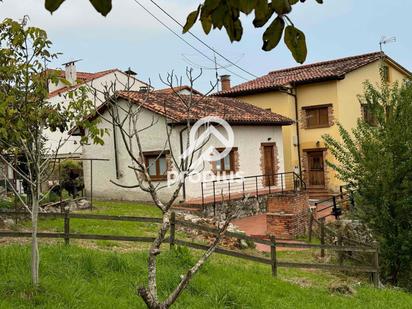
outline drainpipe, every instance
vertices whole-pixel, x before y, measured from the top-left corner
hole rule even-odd
[[[298,161],[299,173],[301,178],[303,177],[302,170],[301,156],[300,141],[299,120],[298,103],[297,92],[297,88],[295,84],[294,83],[292,87],[285,87],[280,89],[280,91],[289,95],[293,97],[294,99],[295,115],[296,127],[297,143]]]
[[[183,132],[188,129],[186,125],[184,128],[179,131],[180,143],[180,154],[182,155],[184,151],[183,140]],[[184,174],[183,177],[183,184],[182,188],[183,198],[184,202],[186,199],[186,189],[185,182],[186,174]],[[183,170],[184,161],[183,156],[181,159],[181,167]]]
[[[115,166],[116,175],[116,179],[120,179],[119,164],[118,155],[117,142],[117,138],[116,127],[114,117],[116,116],[112,115],[113,133],[114,152]]]

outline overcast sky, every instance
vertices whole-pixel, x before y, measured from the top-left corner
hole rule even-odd
[[[30,24],[45,29],[54,44],[54,50],[64,54],[53,64],[54,68],[69,60],[82,59],[77,70],[94,72],[111,68],[118,68],[124,70],[130,67],[138,73],[138,78],[145,80],[151,78],[152,84],[158,87],[164,87],[159,80],[159,74],[164,75],[172,69],[183,76],[186,66],[205,67],[202,79],[196,87],[206,92],[210,80],[214,80],[215,72],[211,69],[215,65],[173,35],[132,0],[113,0],[113,9],[107,18],[102,17],[91,6],[88,0],[67,0],[57,12],[51,15],[43,8],[44,0],[4,0],[0,5],[0,19],[8,17],[19,19],[26,15],[30,17]],[[412,0],[325,0],[323,5],[316,4],[315,0],[307,0],[306,2],[297,4],[290,17],[298,27],[306,33],[309,53],[306,63],[319,61],[360,54],[379,50],[379,41],[382,36],[396,36],[397,42],[384,47],[386,53],[408,69],[412,69],[412,41],[409,18],[412,11]],[[261,37],[264,29],[255,29],[251,26],[252,16],[243,18],[244,34],[241,42],[231,44],[224,31],[214,31],[207,37],[198,25],[194,29],[194,33],[218,51],[246,70],[257,75],[263,75],[272,70],[297,65],[283,44],[271,52],[261,51]],[[186,14],[195,9],[201,1],[175,0],[157,0],[158,3],[184,24]],[[177,32],[182,30],[148,0],[138,0],[163,21]],[[225,68],[219,70],[219,74],[232,74],[232,84],[237,84],[245,80],[225,70],[229,63],[218,57],[219,65]],[[213,59],[213,53],[186,34],[184,38]],[[231,65],[228,69],[248,80],[253,77]]]

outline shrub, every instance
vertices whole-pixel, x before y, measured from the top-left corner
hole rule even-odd
[[[65,189],[73,198],[77,197],[79,191],[80,191],[84,188],[83,175],[82,164],[78,161],[71,160],[67,160],[61,163],[61,189]]]
[[[412,83],[404,82],[401,86],[395,85],[390,87],[385,85],[379,90],[367,82],[365,89],[365,93],[360,102],[367,106],[368,111],[374,119],[372,124],[359,120],[356,128],[350,133],[339,125],[341,141],[336,140],[328,135],[324,136],[327,145],[336,159],[337,163],[327,162],[330,166],[336,170],[340,179],[349,184],[355,191],[354,195],[356,206],[353,216],[361,220],[367,224],[380,244],[382,273],[384,280],[394,284],[410,288],[412,257],[412,130],[411,122],[412,118]]]

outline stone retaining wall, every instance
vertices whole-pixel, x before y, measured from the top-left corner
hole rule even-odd
[[[237,200],[224,203],[216,203],[215,209],[213,204],[204,205],[202,211],[202,216],[209,217],[214,217],[216,214],[216,217],[222,220],[226,219],[227,214],[234,209],[238,209],[238,213],[237,218],[241,218],[255,215],[259,214],[266,213],[267,207],[267,196],[262,196],[257,198],[250,198],[245,201],[241,200]]]

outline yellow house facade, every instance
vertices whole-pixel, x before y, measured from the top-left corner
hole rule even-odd
[[[274,112],[295,120],[295,125],[283,127],[283,135],[285,170],[300,173],[306,184],[315,195],[330,192],[337,192],[342,184],[338,179],[334,171],[326,165],[326,160],[330,161],[334,160],[324,143],[321,136],[327,133],[339,140],[337,121],[347,129],[355,128],[358,119],[365,116],[365,111],[359,102],[358,95],[362,95],[365,80],[377,85],[381,82],[382,75],[390,82],[400,81],[411,76],[410,72],[383,53],[374,53],[311,64],[283,70],[275,71],[251,81],[221,91],[216,95],[235,97],[262,108],[269,109]]]

